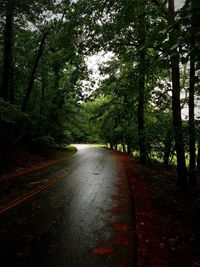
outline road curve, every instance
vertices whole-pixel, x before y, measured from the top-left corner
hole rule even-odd
[[[0,216],[0,256],[1,266],[5,267],[9,266],[32,267],[88,267],[137,266],[136,254],[134,216],[127,178],[122,165],[117,157],[117,153],[102,148],[98,148],[87,145],[77,145],[78,152],[70,158],[61,166],[34,173],[31,177],[32,185],[34,176],[44,180],[47,186],[35,194],[29,196],[15,205],[11,205],[2,212]]]

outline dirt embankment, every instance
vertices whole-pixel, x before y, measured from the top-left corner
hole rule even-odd
[[[34,154],[27,151],[23,149],[19,149],[19,148],[9,153],[7,156],[6,163],[5,161],[2,167],[1,165],[0,172],[0,182],[9,179],[15,178],[47,167],[58,163],[63,160],[64,160],[69,156],[73,154],[77,151],[75,147],[71,146],[69,146],[65,148],[59,148],[49,149],[42,154]]]

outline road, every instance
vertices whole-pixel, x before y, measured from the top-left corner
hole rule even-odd
[[[5,267],[9,266],[32,267],[89,267],[136,266],[136,243],[134,215],[127,177],[122,165],[117,157],[117,153],[101,148],[97,148],[87,145],[77,145],[78,152],[59,165],[45,169],[23,177],[1,188],[0,211],[0,266]]]

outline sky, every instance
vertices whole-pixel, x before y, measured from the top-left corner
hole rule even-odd
[[[182,7],[185,2],[185,0],[176,0],[174,1],[175,5],[175,9],[178,9]]]

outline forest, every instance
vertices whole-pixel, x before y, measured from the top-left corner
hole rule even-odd
[[[32,152],[42,152],[48,147],[60,147],[73,143],[103,143],[111,149],[121,150],[140,159],[141,163],[158,162],[165,165],[176,165],[177,177],[177,185],[184,189],[188,187],[188,183],[195,186],[197,182],[196,174],[200,166],[200,78],[200,0],[185,0],[180,7],[180,1],[170,0],[104,0],[100,1],[90,0],[0,0],[0,134],[0,154],[1,170],[6,163],[8,153],[19,147]],[[98,77],[94,78],[86,60],[93,55],[108,55],[112,55],[99,66]]]

